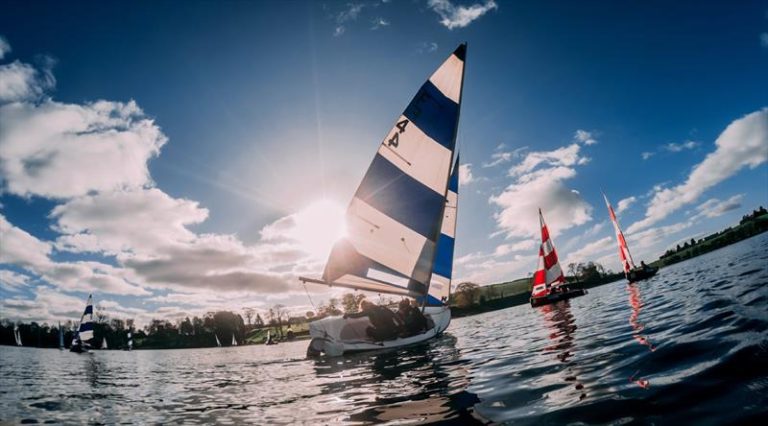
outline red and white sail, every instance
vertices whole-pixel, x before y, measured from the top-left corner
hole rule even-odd
[[[541,211],[539,210],[541,234],[542,243],[540,247],[538,267],[533,277],[532,292],[532,297],[536,298],[547,296],[553,287],[561,285],[565,283],[565,278],[559,263],[556,251]]]
[[[621,261],[624,272],[627,277],[630,271],[636,268],[627,245],[626,240],[621,229],[614,211],[605,194],[603,194],[606,205],[615,230],[618,245],[620,261]]]

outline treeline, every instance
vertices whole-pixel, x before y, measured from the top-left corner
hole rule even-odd
[[[768,231],[768,212],[762,205],[750,214],[743,216],[738,226],[734,227],[730,227],[697,240],[693,238],[689,241],[679,244],[674,248],[667,250],[659,259],[658,263],[666,266],[692,258],[738,242],[764,232]]]
[[[58,324],[54,326],[44,323],[33,322],[27,323],[20,322],[14,323],[6,319],[0,319],[0,345],[16,345],[13,328],[18,327],[23,346],[30,346],[48,348],[59,348],[59,328]],[[112,349],[127,347],[127,331],[133,328],[133,320],[112,319],[94,323],[94,337],[92,341],[94,346],[100,347],[104,339],[106,339],[108,347]],[[61,324],[65,348],[69,348],[74,337],[77,325],[70,321]]]

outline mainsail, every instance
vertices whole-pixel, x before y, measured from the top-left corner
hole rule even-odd
[[[544,220],[541,210],[539,209],[541,236],[542,242],[540,248],[538,266],[533,278],[532,298],[546,297],[550,292],[552,287],[556,287],[565,283],[565,279],[561,268],[559,262],[555,248],[549,233],[548,228]]]
[[[132,350],[133,345],[132,334],[129,330],[127,334],[128,343],[127,341],[128,350]]]
[[[441,232],[437,246],[432,276],[426,303],[427,305],[436,306],[442,305],[447,303],[450,295],[453,264],[455,236],[458,208],[459,167],[460,163],[458,154],[449,181]]]
[[[384,139],[354,196],[346,212],[347,236],[334,245],[328,260],[321,280],[301,278],[305,282],[313,282],[342,287],[418,297],[428,294],[446,205],[449,175],[453,160],[461,103],[466,45],[462,43],[423,85]]]
[[[23,346],[20,334],[20,330],[19,329],[18,324],[14,324],[14,334],[15,342],[17,346]]]
[[[235,337],[234,332],[232,335],[232,341],[231,346],[236,346],[238,345],[236,340]]]
[[[102,340],[101,349],[105,350],[109,348],[108,347],[107,341],[105,336]]]
[[[216,343],[218,347],[221,347],[222,346],[219,340],[217,335],[215,334]]]
[[[93,310],[92,295],[89,296],[84,312],[81,317],[79,328],[77,334],[78,338],[81,342],[85,342],[93,338]]]
[[[615,230],[616,237],[618,245],[620,261],[622,262],[622,266],[626,277],[629,279],[629,274],[631,270],[636,268],[627,245],[626,240],[620,227],[614,211],[605,194],[603,194],[606,205]]]

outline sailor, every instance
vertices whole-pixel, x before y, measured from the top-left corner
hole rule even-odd
[[[641,268],[644,270],[648,270],[649,268],[647,264],[646,265],[644,261],[641,261]]]
[[[366,300],[360,301],[360,312],[353,314],[346,314],[343,318],[359,318],[367,315],[372,325],[366,329],[367,335],[376,341],[392,340],[398,336],[403,325],[403,321],[392,311],[384,307],[376,305]]]

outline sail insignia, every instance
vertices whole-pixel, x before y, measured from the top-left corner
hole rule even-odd
[[[449,178],[454,154],[462,91],[466,45],[461,45],[433,74],[422,86],[381,143],[346,212],[347,236],[334,245],[325,268],[322,280],[302,279],[306,282],[318,282],[336,286],[394,294],[421,296],[428,294],[445,210]]]

